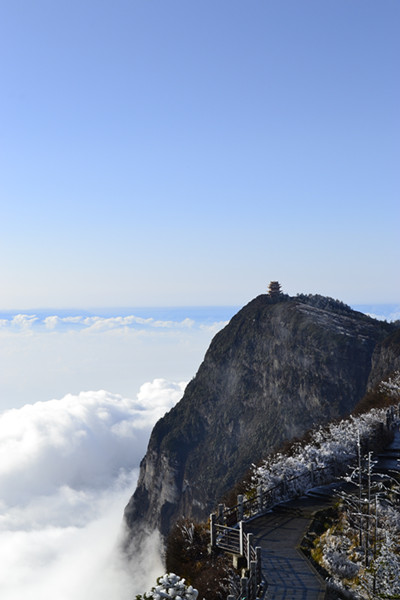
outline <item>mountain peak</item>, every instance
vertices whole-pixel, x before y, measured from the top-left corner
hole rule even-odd
[[[135,529],[140,525],[166,534],[175,520],[181,516],[205,519],[220,498],[245,472],[251,463],[259,461],[287,440],[303,435],[309,428],[348,414],[365,393],[371,369],[371,361],[378,344],[396,329],[393,325],[373,319],[350,308],[340,301],[317,295],[286,296],[277,281],[268,293],[258,296],[241,309],[213,339],[195,378],[189,383],[181,401],[157,423],[153,430],[146,455],[143,459],[137,489],[125,511],[127,525]]]

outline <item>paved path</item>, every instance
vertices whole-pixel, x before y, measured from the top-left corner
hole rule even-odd
[[[246,532],[254,534],[255,545],[262,547],[261,555],[263,576],[269,582],[265,600],[324,600],[326,588],[323,580],[298,548],[316,512],[327,508],[332,505],[336,489],[346,489],[350,492],[351,486],[342,481],[336,482],[313,489],[307,495],[295,500],[279,505],[269,513],[246,523],[245,528]],[[393,441],[386,450],[378,455],[378,462],[374,469],[375,472],[384,474],[387,469],[400,471],[400,428],[396,427]]]
[[[327,497],[320,498],[304,497],[300,499],[280,505],[273,511],[246,524],[246,531],[254,534],[256,545],[261,546],[262,569],[264,577],[268,582],[268,588],[266,596],[269,600],[323,600],[326,588],[325,583],[298,548],[316,512],[331,505],[331,498]]]

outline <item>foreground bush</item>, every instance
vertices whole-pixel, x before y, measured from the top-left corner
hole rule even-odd
[[[157,584],[150,592],[136,596],[136,600],[196,600],[199,592],[190,585],[188,587],[185,583],[185,579],[183,579],[173,573],[168,573],[158,578]]]

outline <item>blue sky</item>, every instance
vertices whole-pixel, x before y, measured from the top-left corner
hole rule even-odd
[[[399,108],[400,5],[397,0],[301,0],[235,0],[49,1],[16,0],[0,4],[0,199],[1,205],[0,240],[1,308],[172,305],[241,305],[265,289],[270,279],[279,279],[287,293],[320,292],[351,303],[398,302],[400,296],[399,265]]]

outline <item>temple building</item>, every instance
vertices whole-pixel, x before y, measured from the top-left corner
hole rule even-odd
[[[277,281],[271,281],[269,285],[268,292],[269,296],[274,298],[280,296],[282,293],[281,286],[279,282]]]

